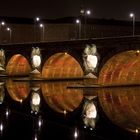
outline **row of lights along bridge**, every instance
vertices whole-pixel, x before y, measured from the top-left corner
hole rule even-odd
[[[1,33],[3,27],[6,31],[10,32],[9,33],[9,39],[11,43],[12,32],[12,29],[6,25],[7,24],[3,21],[1,21],[0,24],[0,31]]]
[[[44,24],[40,22],[40,18],[38,17],[36,17],[35,20],[34,32],[35,40],[36,42],[36,25],[39,25],[40,29],[41,27],[42,32],[41,36],[41,40],[44,41],[44,36],[45,28]],[[84,33],[85,39],[86,37],[86,17],[91,15],[91,11],[89,10],[81,10],[80,13],[84,18],[84,23],[82,24],[85,24],[85,28]],[[0,22],[0,33],[3,27],[4,27],[5,30],[9,32],[9,39],[11,43],[12,39],[12,29],[9,27],[7,27],[5,22],[4,21]],[[75,24],[78,24],[78,37],[80,40],[81,36],[81,31],[82,33],[81,29],[82,23],[81,21],[83,21],[79,18],[77,18],[75,22],[77,23]],[[129,15],[132,19],[133,24],[132,27],[132,34],[134,37],[135,33],[135,15],[134,13],[130,13]]]
[[[91,12],[90,10],[81,10],[80,12],[81,14],[84,18],[84,24],[86,25],[86,18],[88,16],[92,13]],[[135,33],[135,14],[134,13],[130,13],[129,15],[131,19],[132,18],[133,25],[132,28],[132,34],[134,37]],[[77,18],[75,22],[77,22],[75,23],[79,25],[79,30],[78,28],[79,32],[78,30],[79,34],[78,32],[78,37],[81,38],[81,34],[82,30],[81,32],[82,27],[81,29],[82,23],[82,22],[81,18]],[[84,30],[85,36],[86,39],[86,26],[85,27],[85,32]]]

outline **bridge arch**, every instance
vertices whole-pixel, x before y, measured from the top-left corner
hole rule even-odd
[[[60,53],[56,53],[49,57],[45,62],[42,68],[42,77],[45,78],[76,78],[83,77],[83,71],[80,64],[79,63],[73,56],[65,52],[58,52]]]
[[[9,60],[6,67],[6,72],[8,76],[19,76],[23,75],[21,76],[25,75],[29,75],[31,71],[31,67],[27,59],[23,55],[19,54],[16,54],[12,56]]]
[[[139,70],[140,68],[140,54],[139,50],[126,50],[128,51],[121,52],[117,54],[112,57],[105,63],[100,72],[99,75],[98,83],[104,85],[135,85],[139,83],[140,83],[140,78],[139,80],[140,74]]]

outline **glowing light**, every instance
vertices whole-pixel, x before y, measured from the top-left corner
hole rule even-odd
[[[139,132],[138,128],[137,130],[136,128],[135,133],[138,134]]]
[[[74,135],[75,140],[78,136],[78,131],[76,127],[74,134]]]
[[[84,126],[85,130],[87,128],[85,124]]]
[[[81,9],[80,12],[82,14],[84,14],[84,9]]]
[[[78,19],[76,19],[76,23],[79,24],[80,22],[80,20]]]
[[[37,22],[41,20],[40,19],[39,17],[36,17],[36,20]]]
[[[65,111],[64,109],[64,115],[68,114],[67,113],[66,109]]]
[[[90,130],[93,130],[93,128],[90,128]]]
[[[91,13],[90,9],[89,11],[88,9],[86,12],[87,15],[90,15]]]
[[[98,60],[97,56],[93,55],[88,55],[87,58],[87,66],[92,69],[92,68],[96,68]]]
[[[37,135],[36,133],[34,140],[37,140]]]
[[[135,16],[134,13],[130,13],[130,16],[131,18]]]
[[[2,20],[1,25],[4,26],[5,24],[4,20],[3,22]]]
[[[10,112],[7,108],[6,110],[6,114],[5,112],[6,116],[7,117],[8,117]]]
[[[20,103],[22,103],[22,101],[24,100],[20,99]]]
[[[140,53],[140,50],[135,51],[138,53]]]
[[[8,31],[12,30],[8,27],[5,29]]]
[[[86,114],[87,118],[96,118],[97,116],[97,111],[95,105],[93,103],[89,103],[86,108]]]
[[[3,124],[0,124],[0,130],[2,133],[3,129]]]
[[[41,63],[41,57],[38,55],[34,55],[33,58],[33,63],[34,67],[39,67]]]
[[[40,128],[42,124],[42,120],[40,116],[38,122],[39,129]]]
[[[39,26],[40,26],[41,28],[45,26],[41,23]]]
[[[33,93],[32,100],[32,104],[35,105],[39,105],[40,103],[40,97],[38,93]]]

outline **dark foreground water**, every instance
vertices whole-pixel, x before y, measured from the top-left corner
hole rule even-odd
[[[133,87],[121,90],[121,88],[113,89],[85,88],[83,87],[78,89],[79,85],[83,85],[83,81],[57,81],[53,82],[47,81],[28,81],[21,79],[1,79],[0,86],[0,140],[50,140],[56,139],[73,140],[117,140],[121,139],[126,140],[139,140],[140,122],[140,108],[138,99],[140,99],[140,94],[138,93],[139,87],[133,89]],[[72,85],[77,88],[67,88]],[[133,102],[129,102],[129,97],[130,99]],[[131,113],[131,108],[133,108]]]

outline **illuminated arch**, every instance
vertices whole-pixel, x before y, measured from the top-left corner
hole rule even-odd
[[[12,56],[8,63],[6,67],[6,71],[7,75],[13,76],[18,75],[29,75],[29,74],[31,70],[31,68],[26,58],[20,54],[15,54],[17,55]]]
[[[129,51],[122,52],[120,53],[115,55],[107,61],[101,70],[99,74],[99,76],[98,83],[104,85],[127,85],[134,84],[132,85],[139,84],[140,82],[140,54],[135,50],[131,50]]]
[[[45,63],[43,67],[42,73],[42,77],[47,78],[71,78],[82,77],[83,75],[83,71],[79,63],[70,55],[66,53],[57,53],[55,54],[48,59]]]

